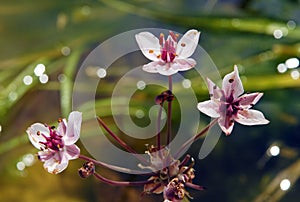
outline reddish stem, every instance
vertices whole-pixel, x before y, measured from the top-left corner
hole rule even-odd
[[[194,189],[199,190],[201,191],[206,189],[206,187],[198,185],[192,184],[194,183],[186,182],[185,184],[186,186]]]
[[[190,160],[191,156],[190,155],[186,155],[185,157],[181,162],[178,167],[181,168],[183,166]]]
[[[168,105],[167,120],[167,141],[166,145],[169,145],[171,137],[171,125],[172,121],[171,123],[172,119],[171,120],[172,116],[172,100],[170,100],[169,102],[168,100]],[[171,74],[168,78],[169,88],[169,89],[172,93],[172,78]]]
[[[162,105],[160,105],[159,112],[158,112],[157,127],[157,147],[159,151],[161,148],[161,123],[162,109],[163,109]]]
[[[108,179],[99,174],[100,173],[95,172],[94,175],[96,178],[103,182],[111,185],[122,186],[142,186],[146,184],[153,183],[153,180],[137,181],[132,182],[126,181],[116,181]]]
[[[136,170],[124,168],[122,167],[112,165],[99,161],[96,160],[86,156],[80,154],[79,157],[81,159],[89,162],[93,162],[96,166],[97,165],[113,170],[124,173],[131,173],[133,172],[137,174],[141,173],[142,175],[146,174],[148,175],[152,175],[156,173],[150,172],[145,174],[144,172]]]
[[[195,136],[192,137],[183,144],[179,149],[175,155],[174,154],[175,159],[177,159],[179,155],[185,148],[191,144],[196,141],[210,129],[213,125],[217,123],[218,119],[215,119],[211,122]]]
[[[144,163],[149,164],[149,162],[135,151],[135,150],[128,145],[115,134],[113,133],[103,121],[100,117],[97,117],[98,122],[111,136],[112,137],[117,141],[117,143],[129,152],[135,154],[134,156],[138,159]]]

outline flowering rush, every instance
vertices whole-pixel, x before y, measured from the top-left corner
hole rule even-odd
[[[59,124],[56,130],[55,127],[51,127],[45,124],[39,123],[35,123],[28,128],[26,132],[27,132],[30,141],[37,149],[42,150],[38,152],[38,157],[40,161],[44,162],[44,167],[48,172],[53,174],[57,174],[63,171],[68,165],[68,161],[78,158],[80,153],[80,150],[74,143],[79,139],[82,119],[82,113],[75,111],[70,113],[68,120],[64,119],[59,119]]]
[[[193,183],[196,174],[194,169],[195,161],[188,153],[184,158],[180,159],[180,154],[190,145],[197,140],[209,130],[209,128],[218,122],[218,123],[227,136],[231,134],[235,121],[245,125],[251,125],[266,124],[269,122],[260,111],[249,109],[259,101],[263,94],[261,93],[251,93],[242,95],[244,91],[239,75],[237,66],[234,67],[234,71],[226,75],[223,80],[222,88],[217,87],[210,79],[207,79],[210,97],[210,100],[198,103],[198,109],[207,115],[217,119],[210,123],[198,133],[177,148],[174,156],[169,145],[172,135],[172,101],[177,98],[172,92],[172,75],[180,71],[184,71],[192,68],[196,65],[196,61],[190,57],[194,52],[197,46],[200,35],[199,31],[192,29],[185,33],[182,38],[178,41],[178,36],[171,31],[166,40],[162,33],[159,38],[148,32],[142,32],[134,36],[142,52],[151,62],[143,66],[143,70],[152,73],[158,73],[169,77],[169,89],[156,96],[155,103],[160,106],[160,110],[157,115],[156,145],[148,145],[146,152],[147,156],[140,155],[136,150],[125,142],[107,126],[101,118],[97,117],[98,123],[116,143],[126,151],[133,154],[139,161],[138,167],[144,172],[137,170],[129,170],[138,173],[142,173],[141,177],[148,178],[138,181],[117,181],[109,179],[97,172],[97,166],[104,167],[116,171],[124,173],[129,172],[128,168],[108,164],[80,154],[80,150],[74,143],[79,139],[82,119],[82,112],[72,111],[67,119],[59,119],[59,123],[57,128],[40,123],[35,123],[28,128],[27,132],[30,142],[39,150],[38,155],[39,160],[44,162],[44,167],[49,173],[58,174],[67,168],[69,160],[77,159],[78,158],[85,161],[82,167],[78,169],[79,175],[83,178],[93,176],[102,182],[116,186],[143,186],[142,196],[146,194],[162,194],[164,202],[177,202],[186,201],[192,198],[187,190],[189,188],[197,190],[204,190],[205,187]],[[162,140],[161,131],[161,111],[167,101],[167,117],[166,136],[165,141]]]
[[[230,135],[233,129],[234,123],[235,121],[241,124],[250,126],[255,125],[267,124],[270,122],[264,117],[263,113],[257,110],[249,109],[252,107],[258,102],[263,95],[263,93],[251,93],[242,95],[244,92],[243,86],[239,76],[238,67],[234,65],[234,71],[226,75],[223,80],[222,85],[222,89],[216,86],[211,80],[207,78],[207,83],[211,100],[206,101],[198,103],[198,109],[203,113],[213,118],[218,118],[218,123],[222,130],[226,135]]]
[[[186,32],[178,42],[178,35],[173,33],[174,32],[170,31],[166,41],[163,34],[160,34],[159,38],[155,37],[152,33],[148,32],[141,32],[135,36],[138,45],[145,57],[153,61],[143,66],[143,70],[150,73],[158,73],[164,75],[169,76],[178,72],[179,71],[184,71],[188,70],[192,68],[196,65],[196,61],[190,57],[194,52],[198,44],[200,32],[194,29],[193,29]]]

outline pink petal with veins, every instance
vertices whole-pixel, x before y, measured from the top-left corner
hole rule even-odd
[[[66,155],[69,160],[77,159],[79,157],[80,153],[80,149],[74,144],[73,145],[69,145],[65,146],[65,151],[64,155]]]
[[[218,118],[220,115],[219,110],[219,106],[215,101],[209,100],[207,101],[206,101],[198,103],[197,108],[203,113],[213,118]]]
[[[47,137],[51,136],[50,135],[50,132],[48,127],[43,124],[39,123],[35,123],[29,127],[26,131],[28,135],[30,141],[33,145],[35,147],[40,150],[42,147],[43,149],[45,145],[44,145],[39,142],[45,142],[45,139],[43,135],[41,134],[43,134]]]
[[[159,61],[159,57],[158,57],[161,53],[160,54],[161,49],[160,48],[159,39],[149,32],[142,32],[137,34],[136,33],[135,37],[139,47],[142,52],[144,56],[150,60],[155,61]]]
[[[250,108],[258,102],[263,95],[263,93],[251,93],[249,94],[245,94],[238,98],[240,106],[241,106],[246,109],[249,109]]]
[[[234,71],[226,75],[223,79],[222,85],[222,89],[224,90],[226,96],[228,96],[231,94],[232,94],[234,99],[235,99],[242,94],[243,94],[244,91],[242,83],[240,79],[238,69],[236,65],[234,67]]]
[[[43,166],[48,172],[53,174],[57,174],[61,172],[65,169],[66,169],[68,165],[68,161],[67,157],[60,152],[57,152],[53,157],[48,160],[46,160]]]
[[[238,113],[236,118],[234,119],[239,123],[245,125],[250,125],[248,126],[254,125],[258,125],[267,124],[270,122],[264,117],[263,113],[257,110],[240,110]]]
[[[71,112],[68,118],[67,126],[66,130],[66,134],[63,138],[66,145],[69,145],[73,144],[79,139],[80,135],[81,126],[82,118],[82,113],[77,111],[72,111],[74,112]]]
[[[199,39],[200,35],[200,32],[194,29],[193,29],[186,32],[179,41],[177,46],[176,53],[180,59],[190,57],[194,52],[198,44]]]
[[[190,58],[186,59],[175,59],[173,63],[171,64],[171,68],[178,71],[184,71],[188,70],[192,68],[196,65],[196,61],[194,59]]]
[[[221,116],[218,121],[218,123],[222,130],[226,135],[226,136],[230,135],[233,129],[234,125],[234,121],[232,117],[225,116]]]
[[[207,83],[210,97],[214,99],[220,99],[222,95],[222,90],[213,82],[208,78],[206,79],[207,81]]]

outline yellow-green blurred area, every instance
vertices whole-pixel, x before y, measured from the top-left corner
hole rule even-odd
[[[192,28],[201,30],[200,44],[210,56],[218,68],[222,76],[232,71],[234,63],[239,66],[242,80],[246,92],[263,91],[264,95],[255,108],[263,111],[270,124],[263,126],[246,127],[236,124],[233,134],[228,137],[222,136],[212,153],[202,161],[197,158],[202,139],[194,144],[189,152],[196,159],[194,183],[209,187],[203,192],[188,189],[194,201],[225,202],[276,202],[298,202],[300,197],[300,165],[299,161],[300,143],[300,69],[299,65],[300,45],[300,0],[163,0],[159,1],[149,0],[82,0],[50,1],[18,0],[6,1],[2,0],[0,4],[0,184],[0,202],[46,202],[63,201],[67,202],[122,201],[163,201],[162,197],[153,195],[141,197],[142,187],[115,187],[101,183],[93,178],[81,179],[76,170],[83,164],[81,160],[71,161],[67,170],[58,175],[48,174],[35,156],[37,150],[29,143],[25,131],[33,122],[53,123],[60,117],[66,117],[71,110],[72,102],[71,98],[74,79],[76,72],[89,52],[108,38],[129,30],[149,27],[168,29],[183,33]],[[96,111],[100,113],[117,133],[110,114],[109,103],[113,85],[108,81],[101,84],[97,98]],[[192,73],[186,73],[191,75],[191,81],[199,102],[209,99],[204,81],[193,77]],[[134,97],[134,106],[150,105],[157,93],[150,89]],[[98,171],[108,178],[116,180],[139,180],[143,178],[132,175],[120,174],[104,169]],[[131,68],[118,61],[110,74],[113,83]],[[174,123],[180,122],[180,117],[174,114]],[[145,143],[135,146],[141,151]],[[84,145],[79,144],[84,153]],[[279,155],[273,157],[279,149]],[[207,117],[201,115],[206,122]]]

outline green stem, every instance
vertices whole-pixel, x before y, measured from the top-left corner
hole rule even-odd
[[[66,118],[71,111],[72,105],[72,92],[74,77],[75,72],[78,65],[78,62],[80,58],[80,56],[82,52],[82,48],[78,48],[72,53],[71,54],[68,59],[63,73],[65,77],[64,81],[61,83],[60,94],[61,95],[60,97],[62,116]]]

